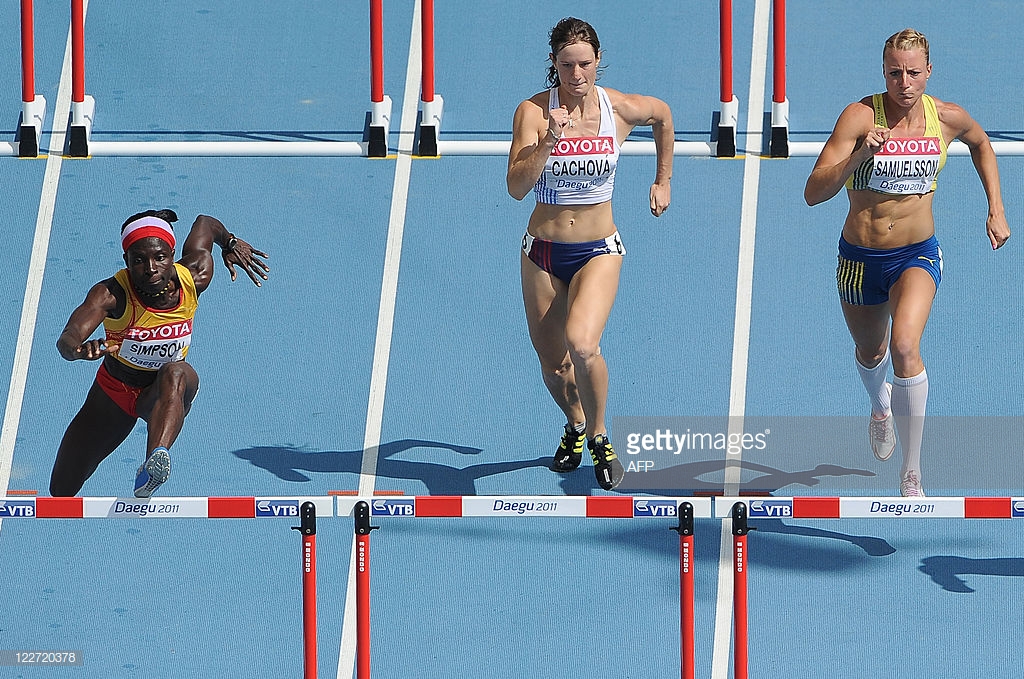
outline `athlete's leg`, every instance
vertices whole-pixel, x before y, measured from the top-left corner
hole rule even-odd
[[[608,373],[606,363],[600,352],[600,341],[615,299],[623,257],[616,255],[600,255],[587,262],[574,276],[569,287],[568,308],[565,329],[565,339],[574,370],[580,398],[586,418],[588,438],[607,432],[605,414],[608,386]]]
[[[182,429],[184,418],[188,413],[199,386],[199,378],[194,368],[184,361],[177,361],[163,365],[158,372],[156,380],[140,394],[136,407],[139,416],[148,423],[147,456],[157,447],[170,448]]]
[[[919,267],[911,267],[903,272],[890,291],[890,301],[892,308],[892,336],[890,344],[895,375],[892,397],[892,407],[903,453],[902,479],[909,472],[916,472],[919,482],[921,467],[921,450],[928,393],[927,373],[920,353],[920,344],[936,291],[935,282],[930,273]]]
[[[544,383],[555,402],[565,415],[568,422],[574,425],[584,423],[585,417],[580,402],[573,366],[566,347],[565,332],[568,286],[561,280],[541,269],[521,252],[521,273],[523,297],[530,339],[539,359]]]
[[[873,415],[885,416],[889,410],[889,392],[886,383],[887,372],[890,364],[889,339],[890,304],[886,303],[871,305],[855,305],[841,301],[845,321],[855,344],[855,361],[863,383],[871,401]]]
[[[80,491],[84,483],[94,472],[100,463],[124,441],[133,429],[137,419],[128,415],[105,394],[96,382],[94,382],[81,409],[68,426],[60,444],[51,474],[50,491],[51,496],[73,496]]]

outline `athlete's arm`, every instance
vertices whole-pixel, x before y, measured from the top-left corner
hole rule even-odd
[[[66,360],[71,361],[80,359],[91,360],[102,358],[105,354],[115,352],[119,345],[107,345],[103,339],[88,339],[92,334],[117,307],[118,300],[111,292],[109,286],[110,281],[103,281],[93,286],[89,291],[84,302],[73,311],[57,342],[58,353]]]
[[[221,247],[223,260],[230,273],[232,282],[237,278],[234,265],[238,265],[257,286],[261,286],[260,278],[267,281],[269,268],[266,264],[253,255],[266,258],[267,254],[253,248],[245,241],[234,236],[218,219],[201,214],[196,219],[182,247],[182,254],[179,263],[188,268],[192,274],[197,293],[202,293],[209,285],[212,279],[215,267],[212,254],[214,242]]]
[[[1002,198],[997,159],[988,136],[980,125],[961,107],[955,104],[936,101],[941,123],[957,132],[953,136],[966,144],[970,151],[973,164],[980,178],[988,200],[987,232],[992,249],[998,249],[1007,241],[1011,234],[1006,218]]]
[[[620,144],[624,141],[634,126],[651,126],[656,152],[656,176],[650,191],[650,208],[654,216],[660,216],[668,207],[671,201],[671,182],[674,153],[675,132],[670,107],[663,101],[654,97],[635,94],[626,94],[606,88],[617,117],[625,125],[616,125]]]
[[[513,122],[513,136],[510,149],[506,181],[508,193],[517,200],[522,200],[533,188],[543,171],[546,163],[561,133],[559,126],[549,117],[544,121],[542,109],[532,100],[525,100],[517,107]]]
[[[874,155],[888,138],[890,131],[886,128],[874,127],[874,113],[869,101],[862,101],[849,104],[841,114],[830,137],[826,142],[805,185],[804,197],[807,204],[812,206],[831,199],[843,188],[847,180],[862,163]]]

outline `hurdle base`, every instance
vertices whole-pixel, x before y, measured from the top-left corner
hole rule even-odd
[[[89,156],[89,145],[95,110],[95,102],[92,96],[85,95],[83,102],[72,102],[71,122],[69,128],[67,146],[65,152],[66,157],[84,158]]]
[[[781,102],[772,102],[770,126],[769,156],[773,158],[789,158],[789,141],[788,137],[789,121],[789,105],[788,98]]]
[[[416,144],[417,155],[428,157],[438,157],[438,136],[443,114],[443,98],[435,94],[434,100],[429,102],[421,101],[421,106],[419,118]]]
[[[789,152],[788,128],[782,127],[772,127],[771,131],[769,149],[769,156],[773,158],[789,158]]]
[[[19,126],[15,136],[15,143],[18,149],[18,157],[23,158],[34,158],[39,156],[39,140],[38,131],[36,127],[32,125],[24,125],[19,122]]]
[[[32,102],[23,102],[23,109],[19,119],[19,123],[15,137],[15,142],[18,146],[18,156],[22,158],[31,158],[38,157],[39,152],[43,119],[45,115],[46,103],[44,97],[37,94]]]
[[[386,94],[381,102],[371,102],[371,110],[366,117],[366,126],[364,130],[364,140],[367,145],[366,157],[375,158],[385,158],[388,154],[388,141],[392,104],[392,100]]]
[[[716,112],[712,122],[713,130],[717,129],[717,134],[712,136],[716,144],[716,157],[736,157],[736,134],[739,104],[738,99],[734,96],[730,102],[722,102],[720,111]]]
[[[721,158],[732,158],[736,157],[736,134],[735,127],[723,126],[720,125],[717,129],[716,157]]]

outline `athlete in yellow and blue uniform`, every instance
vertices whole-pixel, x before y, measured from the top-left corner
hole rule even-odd
[[[840,238],[837,283],[845,321],[855,344],[856,365],[871,402],[869,438],[875,456],[884,462],[894,453],[898,436],[903,458],[899,485],[902,496],[922,496],[921,447],[928,394],[928,378],[920,351],[921,339],[942,274],[942,257],[935,234],[932,205],[938,174],[945,162],[948,141],[958,139],[967,145],[988,199],[987,234],[993,250],[1002,246],[1011,235],[1004,213],[996,156],[986,133],[962,107],[923,94],[932,69],[926,37],[911,28],[892,35],[883,46],[883,70],[887,90],[846,106],[807,180],[804,196],[810,206],[833,198],[845,185],[850,207]],[[886,380],[890,367],[894,375],[891,384]]]

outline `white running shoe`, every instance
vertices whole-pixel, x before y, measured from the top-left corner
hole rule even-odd
[[[875,457],[880,461],[887,461],[894,452],[896,444],[896,435],[893,416],[891,412],[883,419],[876,419],[874,415],[870,416],[869,429],[869,436],[872,450]],[[887,388],[891,394],[892,384],[886,383]]]
[[[165,447],[157,447],[139,469],[135,480],[134,495],[138,498],[149,498],[157,488],[168,480],[171,468],[169,452]]]
[[[902,497],[926,497],[916,471],[910,470],[904,476],[900,485],[900,489]]]

